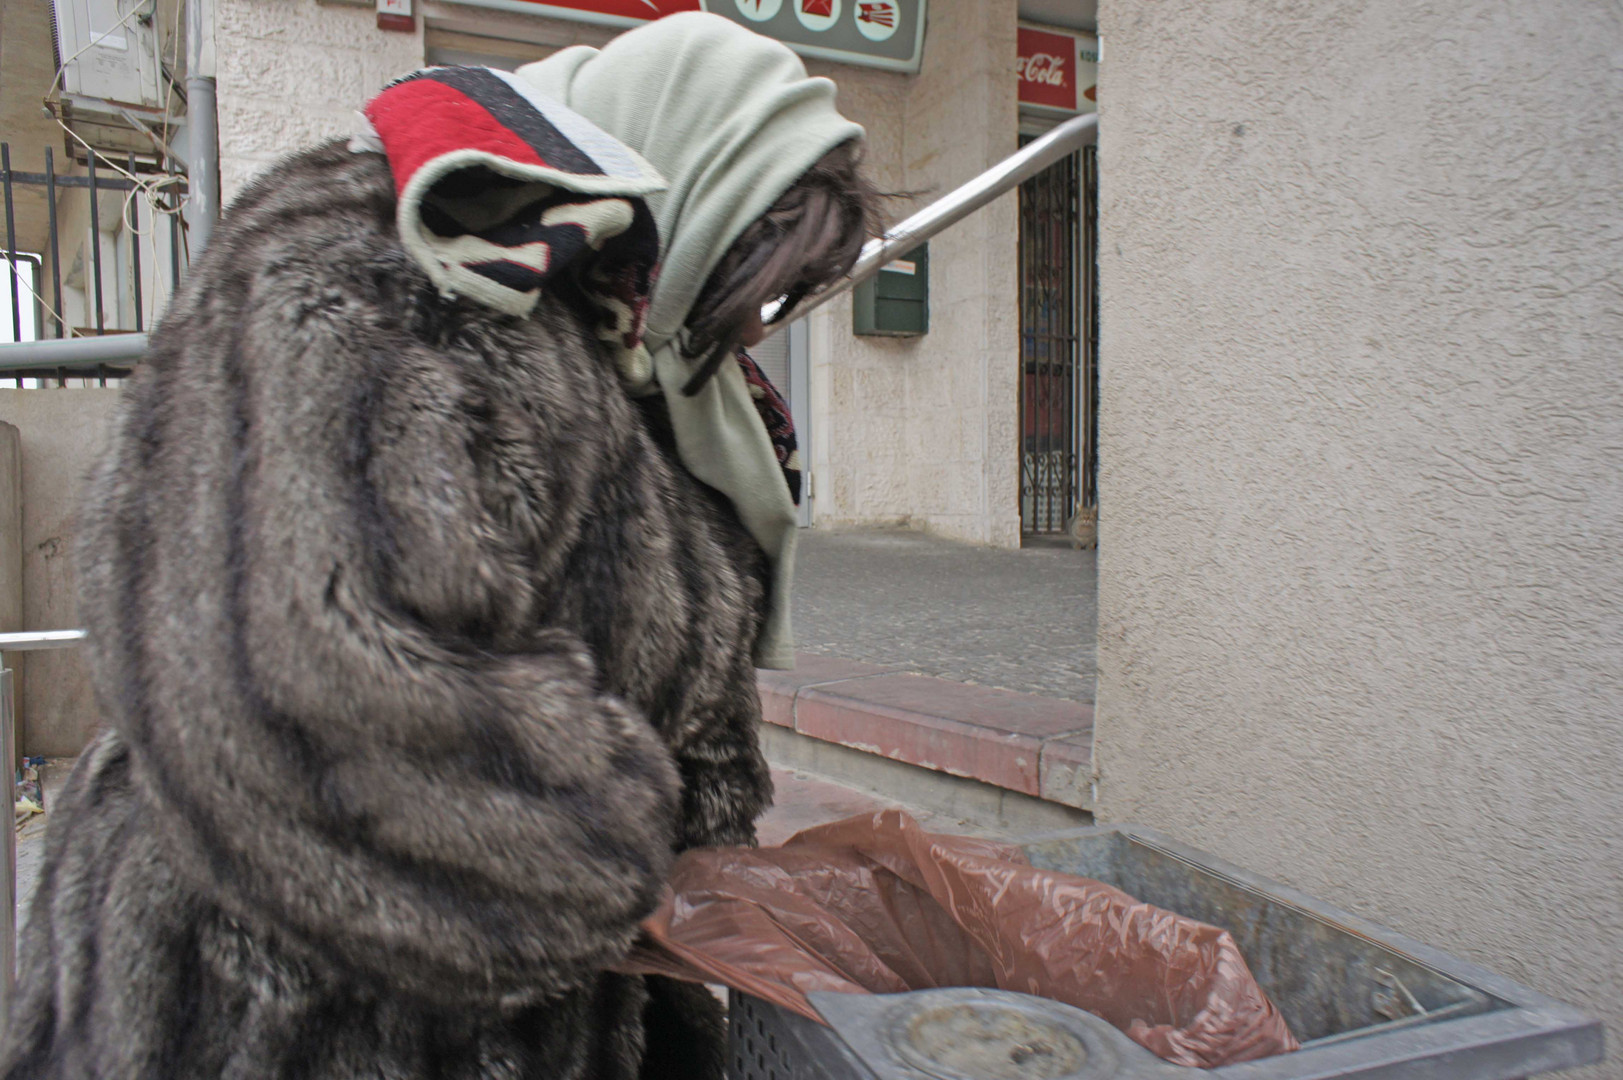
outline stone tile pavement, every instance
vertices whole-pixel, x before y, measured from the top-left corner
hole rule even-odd
[[[801,530],[793,614],[798,651],[892,667],[951,680],[1091,703],[1095,691],[1096,552],[1042,546],[1014,551],[982,548],[903,530],[824,531]]]

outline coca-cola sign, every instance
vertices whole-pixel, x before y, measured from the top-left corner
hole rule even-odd
[[[1018,99],[1021,105],[1042,111],[1074,113],[1092,111],[1097,67],[1097,39],[1091,35],[1022,25],[1018,29],[1018,59],[1017,63]]]

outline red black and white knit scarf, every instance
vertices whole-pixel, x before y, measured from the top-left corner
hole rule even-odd
[[[643,324],[658,269],[660,238],[643,197],[665,187],[658,173],[630,149],[564,105],[535,93],[511,73],[480,67],[439,67],[417,71],[390,84],[363,111],[372,131],[361,133],[353,147],[386,153],[396,186],[398,227],[404,246],[445,296],[464,296],[510,316],[528,316],[545,289],[567,282],[599,311],[598,336],[611,347],[623,372],[647,364]],[[795,502],[800,498],[800,465],[789,407],[752,359],[740,349],[739,363]]]

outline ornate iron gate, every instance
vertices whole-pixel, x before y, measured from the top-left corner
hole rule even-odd
[[[1078,508],[1096,506],[1097,328],[1096,275],[1096,159],[1094,147],[1087,147],[1020,185],[1020,293],[1021,518],[1023,535],[1061,534]]]

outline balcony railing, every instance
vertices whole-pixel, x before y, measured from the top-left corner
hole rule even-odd
[[[156,172],[153,162],[139,163],[134,153],[117,160],[87,150],[82,173],[75,161],[67,175],[57,173],[54,147],[45,147],[43,173],[14,170],[11,144],[0,143],[0,188],[4,209],[4,254],[9,279],[0,283],[0,333],[16,344],[0,345],[5,378],[21,388],[92,380],[103,385],[127,373],[145,349],[145,330],[158,318],[181,281],[187,262],[187,231],[180,212],[187,188],[184,175]],[[18,222],[19,201],[24,202],[25,220]]]

